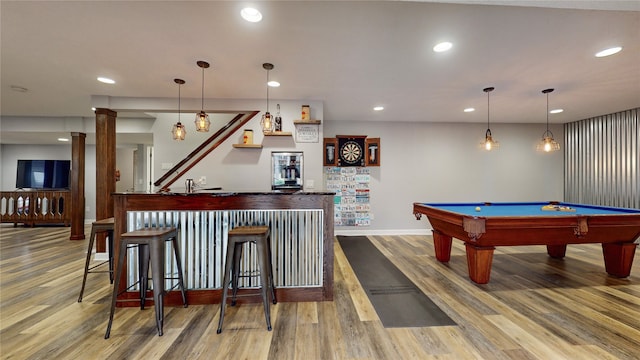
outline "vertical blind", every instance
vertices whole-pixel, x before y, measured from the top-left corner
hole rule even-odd
[[[638,174],[640,163],[640,130],[638,116],[640,108],[629,110],[570,123],[564,124],[565,144],[565,164],[564,185],[565,201],[577,203],[633,208],[640,208],[640,178]]]

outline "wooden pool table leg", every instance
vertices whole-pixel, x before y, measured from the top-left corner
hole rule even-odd
[[[565,257],[567,245],[566,244],[562,244],[560,245],[547,245],[547,251],[549,256],[553,258],[563,258]]]
[[[449,262],[451,253],[452,243],[452,237],[444,234],[436,230],[433,230],[433,237],[435,253],[437,260],[441,262]]]
[[[622,278],[629,277],[637,244],[633,243],[608,243],[602,245],[605,264],[605,268],[608,274]]]
[[[485,284],[489,282],[493,255],[495,247],[479,247],[469,243],[465,243],[469,275],[470,279],[479,284]]]

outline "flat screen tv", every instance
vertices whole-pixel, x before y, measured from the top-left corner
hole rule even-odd
[[[16,188],[23,189],[29,188],[34,189],[69,189],[69,183],[71,164],[70,160],[18,160],[17,167],[16,184]]]

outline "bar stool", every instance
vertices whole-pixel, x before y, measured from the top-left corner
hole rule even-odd
[[[270,235],[270,231],[268,226],[242,226],[234,228],[228,232],[228,240],[226,258],[219,323],[217,333],[221,334],[225,309],[228,296],[228,290],[230,279],[230,272],[232,272],[232,298],[231,305],[234,306],[237,300],[238,284],[239,277],[246,277],[259,276],[261,280],[261,285],[260,294],[262,297],[264,308],[267,328],[270,332],[272,329],[270,318],[269,294],[270,294],[274,305],[277,303],[273,283],[273,273],[271,256]],[[240,263],[242,252],[243,244],[249,242],[254,243],[257,247],[259,267],[259,275],[240,275]],[[258,294],[247,294],[239,296],[254,296]]]
[[[109,273],[110,283],[113,284],[113,241],[114,217],[93,221],[84,270],[84,273],[82,285],[78,299],[78,302],[82,302],[83,295],[88,273]],[[92,252],[96,234],[105,231],[108,233],[108,239],[107,243],[108,247],[108,260],[99,263],[89,267]],[[95,269],[108,263],[108,270],[93,270]]]
[[[120,247],[113,291],[110,314],[107,330],[105,335],[105,339],[109,338],[114,315],[116,302],[125,300],[117,300],[119,285],[127,249],[133,247],[138,246],[139,266],[140,301],[141,309],[144,308],[148,283],[148,272],[149,262],[151,262],[152,272],[153,296],[156,318],[156,323],[159,337],[163,335],[165,282],[166,278],[179,280],[175,286],[180,287],[184,307],[187,307],[186,291],[184,286],[182,266],[177,243],[177,230],[171,226],[166,228],[152,228],[136,230],[122,234],[120,238]],[[178,278],[165,277],[165,244],[168,240],[172,243],[178,272]]]

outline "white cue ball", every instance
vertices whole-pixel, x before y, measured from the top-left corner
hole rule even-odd
[[[476,207],[475,210],[475,211],[479,211],[477,212],[481,211],[481,208],[480,207]]]

